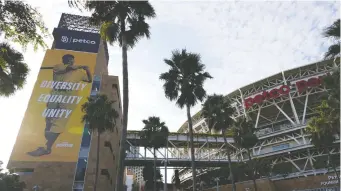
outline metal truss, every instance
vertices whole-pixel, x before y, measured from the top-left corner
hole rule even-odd
[[[326,150],[322,149],[318,149],[311,147],[292,152],[288,152],[282,153],[271,158],[270,162],[272,166],[283,163],[288,163],[292,165],[296,170],[296,172],[291,173],[286,176],[286,178],[302,176],[307,176],[313,174],[315,175],[323,173],[324,174],[329,171],[325,169],[314,169],[314,163],[319,157],[328,156]],[[181,170],[179,175],[182,183],[192,179],[191,174],[191,169]],[[335,145],[334,147],[330,149],[330,155],[340,155],[340,150],[339,146]],[[205,170],[197,169],[198,176],[207,172],[207,171],[219,169],[220,168],[209,168]],[[279,175],[274,175],[270,178],[276,180],[283,179],[283,176]],[[336,170],[340,170],[339,166]]]
[[[295,120],[293,123],[299,124],[298,115],[295,109],[294,103],[292,101],[293,99],[306,96],[307,94],[311,95],[321,93],[326,91],[325,87],[313,87],[307,91],[300,93],[296,91],[291,91],[288,95],[284,95],[274,99],[268,100],[264,100],[261,105],[254,104],[254,105],[247,109],[245,109],[244,104],[244,98],[261,93],[263,91],[271,89],[277,87],[281,85],[285,85],[291,82],[314,76],[317,76],[325,74],[332,70],[335,66],[332,61],[325,61],[322,63],[317,63],[296,69],[280,73],[266,79],[240,89],[234,92],[227,97],[232,101],[232,105],[236,110],[235,114],[233,115],[234,119],[239,117],[244,116],[249,113],[259,113],[261,109],[271,106],[275,106],[284,102],[290,102],[294,116]]]
[[[62,15],[58,25],[58,28],[65,28],[65,29],[78,31],[95,33],[99,33],[100,29],[100,27],[99,26],[95,26],[90,24],[89,17],[76,15],[70,14],[62,13]]]
[[[327,73],[332,70],[335,66],[331,61],[324,61],[288,71],[282,72],[259,82],[244,87],[234,92],[227,96],[236,112],[231,116],[235,119],[246,115],[250,116],[255,123],[256,133],[260,141],[252,149],[252,157],[261,158],[267,158],[271,159],[273,165],[283,163],[291,163],[296,172],[289,175],[294,177],[306,175],[310,173],[314,174],[319,173],[322,169],[314,169],[313,163],[317,158],[327,155],[324,150],[317,149],[311,144],[310,135],[304,131],[310,118],[315,115],[314,109],[316,105],[320,103],[321,98],[327,90],[324,86],[319,86],[311,87],[303,92],[299,92],[293,87],[288,94],[269,100],[265,100],[260,104],[255,104],[246,109],[244,106],[244,98],[261,93],[262,91],[277,87],[281,85],[289,85],[299,80],[306,79],[313,76],[319,76]],[[197,166],[202,167],[218,167],[227,164],[227,154],[225,150],[226,146],[221,136],[211,137],[204,135],[199,139],[195,137],[195,153]],[[167,155],[157,154],[158,165],[164,164],[179,165],[185,167],[190,167],[190,162],[189,137],[185,134],[173,134],[168,139],[168,147],[165,148]],[[248,159],[245,149],[236,148],[233,143],[233,138],[228,140],[229,147],[232,148],[231,158],[233,162],[247,161]],[[193,130],[201,129],[206,130],[207,125],[204,119],[197,115],[195,116]],[[191,179],[191,169],[180,170],[181,181],[185,181]],[[150,157],[142,156],[142,158],[126,158],[130,162],[136,160],[141,164],[141,161],[152,162],[154,158]],[[136,141],[139,137],[135,136],[128,140],[132,146],[143,146]],[[338,154],[340,149],[336,146],[330,152],[330,154]],[[206,172],[198,170],[198,175]],[[340,143],[339,139],[335,142]]]

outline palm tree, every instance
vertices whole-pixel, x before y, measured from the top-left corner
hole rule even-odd
[[[156,16],[155,11],[151,4],[147,1],[99,1],[77,0],[69,0],[69,6],[74,7],[83,7],[93,12],[92,13],[90,20],[93,25],[101,25],[100,33],[102,38],[111,44],[118,42],[122,49],[123,86],[123,127],[122,132],[121,145],[125,144],[127,132],[128,118],[129,95],[128,94],[128,67],[127,52],[128,48],[133,48],[141,38],[145,37],[150,38],[150,27],[146,20],[148,18],[153,18]],[[125,151],[123,146],[120,149],[120,155],[117,185],[117,190],[122,190],[124,171],[124,155]]]
[[[182,51],[177,50],[173,51],[171,59],[164,59],[164,62],[171,67],[168,72],[162,73],[159,78],[165,82],[163,86],[165,92],[165,96],[172,101],[176,99],[176,104],[181,108],[186,107],[187,111],[188,124],[189,130],[191,150],[192,169],[193,185],[193,190],[196,190],[196,174],[195,161],[193,139],[193,128],[191,115],[190,108],[194,106],[198,101],[202,101],[206,96],[206,92],[204,88],[203,89],[203,84],[207,78],[212,78],[208,72],[204,72],[205,65],[201,63],[201,59],[199,54],[187,52],[186,49],[182,49]]]
[[[158,188],[163,187],[159,184],[162,183],[162,176],[160,170],[161,169],[156,169],[156,174],[155,176],[154,166],[149,163],[148,163],[144,166],[143,171],[143,178],[145,182],[144,188],[146,189],[144,190],[151,190],[154,186],[154,179],[158,180]]]
[[[89,127],[89,131],[93,132],[97,131],[97,147],[96,170],[94,186],[94,191],[96,191],[97,187],[98,174],[99,168],[99,161],[100,139],[100,135],[106,131],[113,131],[116,125],[116,120],[118,116],[117,110],[113,109],[113,105],[114,101],[110,101],[106,95],[97,95],[92,97],[88,97],[88,101],[82,105],[82,110],[84,114],[82,118],[82,122],[88,123]]]
[[[230,148],[226,138],[226,133],[231,127],[234,121],[230,116],[233,114],[233,110],[230,105],[229,101],[225,99],[223,95],[219,95],[213,94],[212,96],[208,96],[206,101],[204,102],[202,111],[201,115],[205,118],[208,123],[208,127],[211,132],[212,129],[217,132],[221,132],[224,138],[225,145],[226,147],[229,164],[229,171],[231,179],[233,191],[235,191],[236,187],[232,170],[231,162],[231,158],[230,154],[231,154]]]
[[[174,172],[174,181],[173,179],[174,183],[174,184],[177,190],[181,189],[180,188],[180,184],[179,171],[177,168]]]
[[[321,105],[317,107],[316,111],[317,111],[318,115],[314,117],[310,120],[306,129],[304,130],[308,133],[311,134],[311,143],[316,146],[315,147],[324,149],[327,153],[328,159],[328,164],[332,166],[333,169],[339,180],[340,181],[339,175],[337,171],[333,160],[331,160],[330,151],[330,147],[332,147],[336,139],[335,136],[339,131],[340,126],[336,127],[335,124],[335,119],[333,118],[334,112],[330,108],[326,100],[324,100]]]
[[[149,117],[148,120],[143,120],[144,125],[145,125],[141,132],[141,139],[146,140],[146,148],[153,148],[154,160],[154,174],[153,185],[154,191],[156,191],[156,151],[160,148],[165,147],[168,141],[168,136],[169,132],[167,127],[164,122],[161,122],[159,117]]]
[[[251,177],[253,181],[255,191],[257,191],[257,187],[255,177],[254,168],[253,162],[252,160],[251,153],[250,149],[254,147],[257,144],[258,140],[257,136],[254,133],[254,124],[249,119],[245,118],[239,118],[234,124],[232,129],[233,133],[234,142],[239,148],[244,149],[245,149],[248,155],[249,159],[248,163],[249,165],[248,170]]]
[[[340,55],[340,19],[338,19],[330,26],[324,29],[323,36],[331,39],[335,41],[335,44],[331,45],[328,49],[328,51],[324,54],[325,59],[332,59]]]
[[[3,191],[23,191],[26,186],[24,182],[20,181],[20,179],[19,175],[16,174],[11,172],[3,172],[2,166],[3,162],[1,160],[0,163],[0,190]]]
[[[29,71],[28,67],[26,63],[24,63],[24,58],[22,54],[11,48],[8,44],[4,43],[0,43],[0,96],[9,96],[13,94],[17,90],[22,88],[26,80]]]

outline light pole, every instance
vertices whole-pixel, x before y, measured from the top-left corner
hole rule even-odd
[[[215,180],[213,181],[216,181],[216,191],[219,191],[219,177],[217,177],[213,179]]]

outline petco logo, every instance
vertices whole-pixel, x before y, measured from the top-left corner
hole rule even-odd
[[[73,38],[72,37],[68,38],[67,36],[62,36],[61,39],[62,42],[65,43],[80,43],[87,44],[91,44],[95,45],[96,43],[97,42],[85,39],[81,39]]]
[[[74,145],[67,142],[63,142],[61,143],[56,144],[56,148],[72,148],[73,146]]]
[[[61,40],[63,43],[67,43],[68,41],[68,37],[67,36],[63,36],[62,35]]]

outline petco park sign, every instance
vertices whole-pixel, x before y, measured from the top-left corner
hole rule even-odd
[[[296,91],[300,93],[304,92],[306,90],[313,87],[320,86],[322,83],[322,77],[324,76],[316,76],[308,79],[300,80],[287,85],[283,85],[272,89],[263,91],[263,92],[252,97],[246,98],[244,101],[244,105],[246,109],[249,108],[255,104],[261,104],[263,101],[273,99],[284,95],[288,95],[291,91]]]
[[[79,31],[68,30],[63,28],[55,28],[53,32],[53,34],[55,42],[55,49],[61,49],[77,51],[93,53],[97,53],[99,48],[100,40],[100,35],[96,33],[85,32]]]

